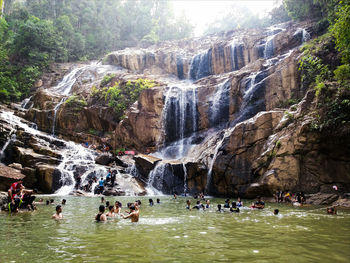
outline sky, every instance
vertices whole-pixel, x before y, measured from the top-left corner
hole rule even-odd
[[[214,21],[216,17],[225,12],[225,8],[226,9],[234,4],[238,4],[247,7],[254,13],[260,16],[267,13],[275,7],[281,4],[280,0],[217,0],[171,0],[172,4],[174,8],[175,15],[180,15],[183,11],[195,27],[195,35],[198,36],[202,34],[204,30],[206,25],[212,21]]]

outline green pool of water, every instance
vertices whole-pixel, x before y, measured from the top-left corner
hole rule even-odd
[[[223,199],[211,199],[212,208],[205,211],[189,211],[185,209],[185,197],[174,200],[168,196],[161,196],[161,204],[156,204],[152,207],[148,206],[148,197],[141,198],[140,221],[136,223],[121,219],[112,220],[105,223],[96,223],[94,219],[101,201],[98,197],[66,197],[67,203],[63,208],[64,220],[58,221],[50,219],[55,209],[55,205],[38,205],[38,211],[20,213],[12,216],[4,212],[0,212],[0,262],[280,262],[350,262],[350,210],[339,210],[337,215],[327,215],[323,207],[294,207],[270,202],[263,211],[246,209],[239,214],[219,213],[215,212],[217,203],[224,203]],[[126,203],[134,201],[136,197],[115,197],[106,199],[112,201],[121,200],[124,212]],[[280,216],[274,216],[272,212],[277,207],[280,211]],[[53,197],[56,205],[63,197]]]

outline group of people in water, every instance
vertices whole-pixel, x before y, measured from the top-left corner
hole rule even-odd
[[[12,213],[18,212],[21,209],[26,209],[31,211],[36,209],[36,204],[44,204],[44,201],[41,197],[38,202],[34,202],[36,197],[33,194],[37,193],[37,190],[27,190],[23,185],[23,181],[19,180],[11,185],[8,191],[8,197],[9,201],[7,206],[7,210]],[[122,206],[121,202],[117,201],[113,204],[101,197],[101,203],[99,207],[99,211],[95,217],[95,221],[106,221],[110,219],[118,217],[126,219],[131,219],[131,222],[138,222],[140,213],[141,201],[137,200],[133,203],[128,203],[127,206],[128,210],[123,213],[121,212]],[[278,191],[275,197],[277,202],[291,202],[285,200],[290,200],[294,203],[304,204],[306,199],[304,193],[296,193],[295,195],[291,195],[288,191],[284,192]],[[191,201],[189,198],[186,202],[186,209],[191,210],[203,210],[211,208],[211,204],[209,199],[205,199],[203,193],[193,195],[196,201],[195,205],[191,206]],[[238,197],[237,201],[230,202],[230,199],[226,199],[224,204],[217,204],[217,212],[226,212],[239,213],[241,208],[243,207],[243,201]],[[56,211],[52,218],[57,219],[63,219],[62,210],[62,205],[66,205],[66,201],[64,198],[61,204],[56,206]],[[258,196],[257,200],[248,207],[252,209],[265,209],[265,202]],[[337,212],[336,207],[328,207],[326,210],[328,214],[336,214]],[[108,182],[113,184],[111,170],[109,170]],[[55,203],[53,199],[45,201],[47,205]],[[151,206],[155,205],[153,199],[149,199],[149,205]],[[160,205],[160,200],[158,197],[155,202]],[[278,214],[279,210],[275,208],[274,214]],[[174,194],[174,199],[176,199],[178,195]]]

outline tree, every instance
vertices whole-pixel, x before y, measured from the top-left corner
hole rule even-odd
[[[340,8],[338,12],[336,14],[336,18],[334,23],[331,28],[331,31],[335,39],[337,49],[342,53],[344,63],[350,63],[350,0],[340,1]]]

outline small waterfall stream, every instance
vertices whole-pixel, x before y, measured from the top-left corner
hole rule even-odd
[[[53,121],[52,128],[52,135],[55,135],[56,120],[57,114],[58,111],[61,106],[66,100],[68,98],[64,97],[63,97],[59,103],[55,106],[54,111]]]

